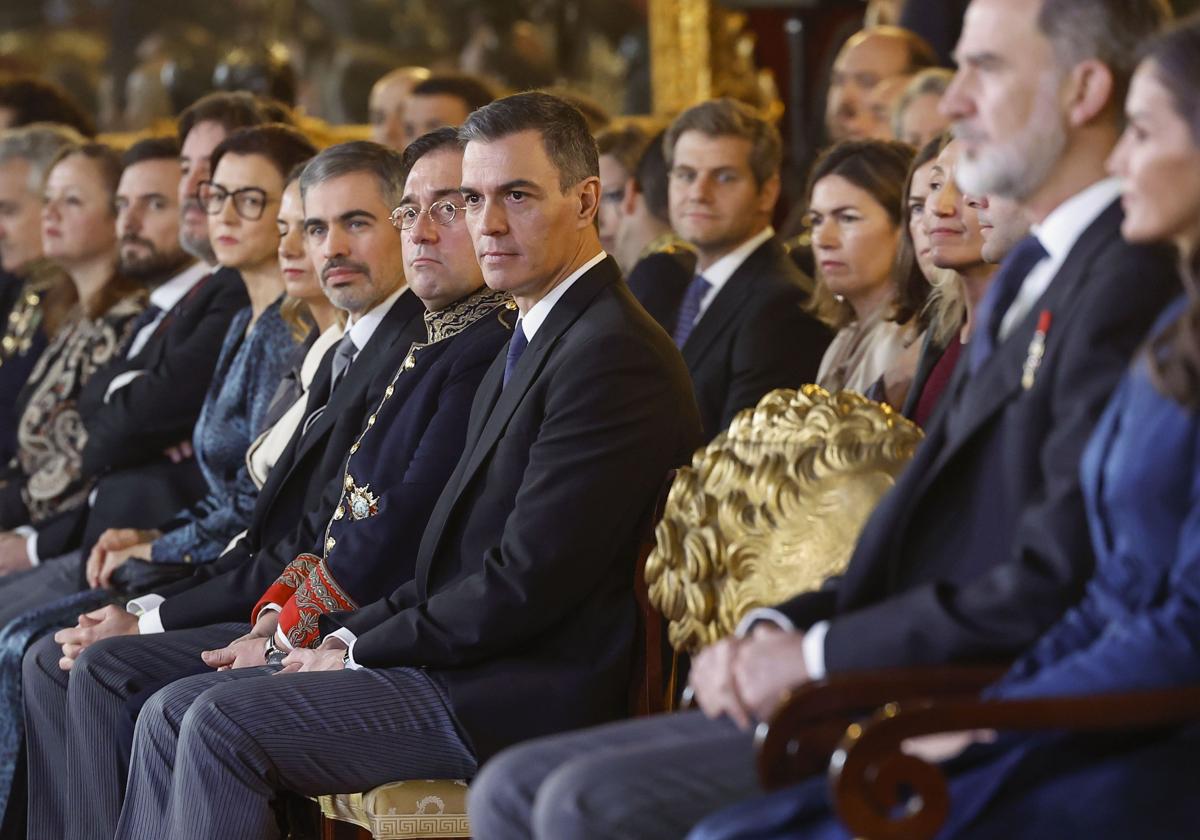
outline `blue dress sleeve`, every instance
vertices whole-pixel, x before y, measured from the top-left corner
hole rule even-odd
[[[183,524],[156,540],[152,550],[152,562],[208,563],[217,558],[235,536],[248,527],[259,491],[250,475],[243,456],[229,487],[222,493],[210,492],[205,499],[185,513]],[[287,326],[278,316],[275,308],[253,329],[243,358],[245,374],[244,402],[248,431],[247,446],[262,430],[268,409],[279,382],[287,370],[293,341]],[[233,369],[228,376],[238,375]]]
[[[1036,647],[1025,670],[1016,670],[994,688],[992,696],[1016,699],[1058,695],[1093,694],[1167,688],[1200,682],[1200,470],[1195,458],[1200,439],[1193,429],[1193,436],[1181,452],[1168,441],[1165,456],[1178,463],[1166,469],[1187,469],[1191,471],[1190,491],[1174,544],[1165,541],[1160,550],[1174,553],[1158,591],[1162,593],[1146,606],[1129,606],[1123,614],[1103,613],[1094,581],[1083,603],[1071,613]],[[1145,504],[1156,504],[1157,500],[1148,498]]]

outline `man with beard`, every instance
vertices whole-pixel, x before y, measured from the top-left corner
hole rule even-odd
[[[141,517],[153,512],[166,518],[191,502],[202,490],[203,480],[193,462],[173,463],[163,451],[191,435],[231,317],[247,303],[243,285],[233,273],[216,273],[183,251],[180,238],[182,200],[179,144],[172,138],[154,138],[141,141],[127,151],[116,197],[121,271],[151,288],[149,305],[136,324],[123,358],[95,374],[80,394],[80,412],[88,433],[82,460],[84,476],[92,479],[132,472],[141,486],[154,489],[131,497],[98,486],[91,503],[72,509],[37,527],[18,528],[25,545],[5,544],[8,554],[21,553],[28,567],[47,561],[37,575],[21,577],[21,597],[6,600],[0,620],[77,589],[79,546],[99,530],[94,505],[103,502],[136,509]]]
[[[1120,237],[1119,187],[1105,177],[1105,163],[1120,134],[1124,93],[1136,63],[1138,43],[1159,28],[1170,14],[1158,0],[973,0],[957,50],[960,69],[942,105],[966,146],[957,179],[967,193],[1006,196],[1022,204],[1036,225],[1005,259],[978,310],[973,338],[913,461],[865,524],[844,575],[771,610],[749,615],[741,633],[700,651],[688,678],[701,710],[640,720],[518,746],[486,767],[471,788],[470,817],[476,834],[488,837],[679,837],[707,813],[759,792],[754,765],[754,722],[767,721],[790,689],[829,674],[933,664],[1003,662],[1022,652],[1079,597],[1094,563],[1079,479],[1081,453],[1110,395],[1161,310],[1180,293],[1171,249],[1127,245]],[[749,837],[780,813],[750,809],[741,827]]]

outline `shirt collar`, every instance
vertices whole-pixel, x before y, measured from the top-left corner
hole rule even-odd
[[[598,254],[585,263],[548,293],[524,314],[520,317],[520,324],[527,341],[532,341],[535,334],[550,313],[556,303],[576,281],[588,271],[597,265],[607,257],[606,251],[601,250]]]
[[[507,293],[497,292],[485,286],[443,309],[425,312],[424,317],[427,330],[427,341],[431,344],[454,336],[486,314],[506,304],[515,306]]]
[[[400,296],[408,290],[406,284],[391,294],[380,303],[345,328],[344,335],[349,334],[357,350],[361,351],[370,340],[374,332]]]
[[[1119,196],[1121,189],[1119,180],[1115,178],[1106,178],[1095,183],[1060,204],[1038,225],[1032,226],[1032,231],[1044,248],[1052,261],[1058,262],[1064,259],[1082,234]]]
[[[772,226],[768,226],[719,259],[702,272],[698,272],[709,283],[713,290],[719,290],[741,266],[750,255],[766,242],[774,236],[775,232]]]
[[[170,310],[196,286],[201,280],[211,275],[212,269],[205,263],[198,261],[150,291],[149,302],[165,313]]]

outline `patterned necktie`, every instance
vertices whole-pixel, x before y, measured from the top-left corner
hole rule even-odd
[[[152,325],[163,313],[162,308],[150,302],[134,321],[130,329],[128,343],[125,354],[127,358],[132,358],[142,351],[154,333],[152,331],[145,338],[140,340],[140,335],[144,329]]]
[[[995,351],[1000,324],[1006,313],[1015,300],[1029,272],[1048,254],[1036,237],[1028,236],[1017,244],[1005,259],[993,279],[978,308],[975,327],[969,346],[970,371],[973,375]]]
[[[679,307],[673,337],[677,347],[682,348],[693,330],[700,313],[700,304],[704,296],[711,288],[711,284],[701,275],[696,275],[689,283]]]
[[[524,332],[520,318],[515,326],[513,335],[509,343],[506,356],[502,387],[507,385],[521,357],[528,345],[528,340]]]
[[[332,361],[331,371],[330,390],[331,395],[346,373],[358,350],[350,334],[346,333],[337,345]]]
[[[331,363],[331,373],[329,390],[324,403],[313,410],[303,423],[301,434],[305,435],[315,423],[323,414],[327,407],[334,391],[348,369],[357,351],[356,347],[349,333],[346,333],[336,346]]]

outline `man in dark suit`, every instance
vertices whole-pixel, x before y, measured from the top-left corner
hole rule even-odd
[[[1039,19],[1042,0],[975,0],[959,50],[961,68],[946,103],[966,148],[959,179],[968,192],[1007,195],[1020,202],[1036,222],[1035,234],[1018,245],[995,278],[980,309],[975,336],[913,462],[868,520],[844,575],[773,610],[748,615],[741,634],[708,647],[695,658],[689,679],[702,711],[646,719],[518,747],[488,767],[472,789],[472,825],[483,837],[656,837],[681,835],[709,811],[756,793],[751,723],[768,719],[788,689],[814,678],[858,669],[1008,660],[1030,644],[1079,596],[1093,563],[1079,481],[1081,452],[1111,392],[1160,311],[1180,290],[1171,254],[1161,249],[1128,246],[1119,237],[1118,185],[1105,178],[1104,164],[1120,133],[1120,97],[1135,61],[1135,45],[1162,20],[1154,1],[1086,3],[1104,23],[1103,43],[1080,43],[1065,23],[1086,4],[1056,3]]]
[[[321,647],[289,653],[283,675],[265,677],[250,670],[237,682],[177,683],[153,697],[140,722],[129,795],[118,836],[253,837],[274,830],[270,801],[278,787],[309,792],[367,787],[390,779],[468,776],[494,750],[525,737],[617,717],[625,708],[634,631],[633,565],[665,472],[688,458],[701,435],[684,365],[671,342],[633,299],[599,244],[593,221],[599,197],[596,150],[581,113],[556,97],[532,92],[499,101],[474,113],[461,131],[465,141],[462,198],[474,246],[489,287],[512,293],[521,315],[511,343],[488,370],[473,405],[462,456],[437,502],[414,559],[416,577],[384,599],[331,618]],[[217,705],[250,734],[262,727],[293,733],[259,756],[240,774],[218,769],[249,754],[231,750],[210,724]],[[191,707],[177,747],[152,755],[179,707]]]
[[[690,370],[707,439],[724,429],[739,410],[754,406],[763,395],[778,387],[795,387],[814,380],[831,335],[829,329],[805,310],[804,279],[775,236],[769,221],[780,191],[781,140],[775,128],[741,103],[725,99],[704,102],[682,113],[668,129],[664,143],[670,174],[670,216],[675,231],[697,251],[696,273],[681,297],[672,334]]]

